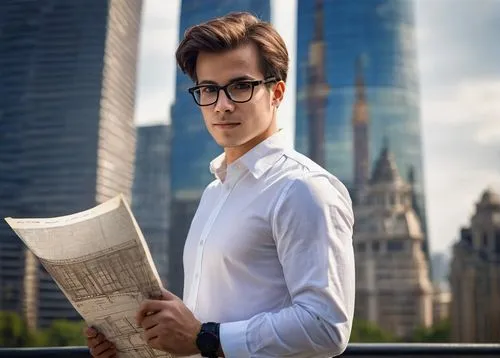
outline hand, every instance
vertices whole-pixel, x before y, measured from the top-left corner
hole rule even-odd
[[[109,358],[116,357],[117,353],[116,348],[112,342],[108,341],[104,335],[93,328],[89,327],[85,331],[87,339],[87,344],[91,354],[95,358]]]
[[[162,298],[154,300],[150,299],[144,301],[141,305],[136,317],[138,325],[144,329],[144,340],[153,348],[172,353],[176,355],[186,356],[200,353],[196,345],[196,339],[201,327],[201,322],[196,319],[193,314],[184,304],[181,299],[163,288],[162,290]]]

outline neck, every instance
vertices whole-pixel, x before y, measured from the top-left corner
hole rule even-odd
[[[277,125],[275,124],[269,127],[268,129],[259,135],[253,138],[247,142],[239,146],[233,147],[228,147],[224,149],[226,160],[227,165],[231,164],[253,148],[274,134],[278,131]]]

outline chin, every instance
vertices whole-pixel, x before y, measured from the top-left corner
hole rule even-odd
[[[222,147],[225,148],[229,148],[236,147],[240,146],[246,142],[243,141],[234,139],[230,139],[224,138],[225,139],[216,140],[217,144]]]
[[[216,133],[213,137],[215,141],[219,146],[227,148],[230,147],[235,147],[241,145],[245,143],[245,138],[241,136],[231,135],[221,135],[221,133]]]

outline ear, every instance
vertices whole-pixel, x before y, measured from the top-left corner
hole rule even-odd
[[[280,104],[284,97],[284,94],[286,89],[286,85],[284,81],[278,81],[274,86],[272,90],[272,102],[274,106],[279,107]]]

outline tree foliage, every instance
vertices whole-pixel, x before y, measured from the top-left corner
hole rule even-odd
[[[40,347],[75,346],[79,346],[86,345],[86,341],[83,332],[85,323],[82,321],[56,320],[47,328],[34,331],[30,331],[24,321],[17,313],[11,312],[0,312],[0,347]]]
[[[374,324],[367,321],[354,319],[351,335],[350,342],[355,343],[371,343],[394,342],[398,340],[390,333],[383,330]]]
[[[16,313],[12,312],[0,312],[0,347],[16,347],[25,346],[30,343],[30,335],[26,326],[24,322]]]
[[[440,343],[450,342],[451,327],[450,320],[443,320],[428,328],[422,327],[418,328],[414,333],[413,338],[413,342]]]

